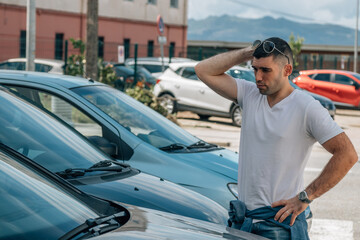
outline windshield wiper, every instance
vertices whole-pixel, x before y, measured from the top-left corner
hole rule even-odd
[[[97,163],[93,165],[89,168],[69,168],[64,170],[64,171],[57,172],[55,173],[61,177],[66,178],[72,177],[75,178],[80,176],[84,176],[87,172],[106,171],[110,171],[121,172],[126,168],[130,168],[130,165],[111,160],[105,160]],[[117,165],[118,166],[111,167],[109,167],[113,164]]]
[[[193,144],[188,146],[188,149],[201,148],[215,148],[219,147],[217,145],[208,143],[202,140],[199,141]]]
[[[172,151],[176,150],[187,149],[187,146],[183,144],[177,143],[173,143],[175,144],[171,144],[167,146],[161,147],[158,149],[165,151]]]
[[[82,224],[68,232],[58,239],[63,240],[71,239],[81,234],[83,234],[83,235],[76,239],[83,239],[101,235],[102,234],[110,231],[120,227],[121,226],[120,222],[115,218],[121,218],[126,216],[126,215],[125,211],[120,212],[109,216],[104,217],[100,217],[95,219],[92,218],[88,219]]]

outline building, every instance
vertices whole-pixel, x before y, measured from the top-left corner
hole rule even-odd
[[[187,0],[99,0],[98,23],[99,56],[108,61],[117,61],[117,47],[122,44],[125,48],[125,57],[134,56],[134,45],[138,44],[138,56],[160,56],[157,18],[160,14],[165,25],[164,34],[167,40],[165,47],[165,55],[180,56],[185,54],[187,46]],[[76,39],[86,40],[86,24],[87,0],[36,0],[36,58],[64,59],[65,40]],[[26,10],[27,0],[0,0],[0,61],[16,57],[25,57],[26,49]],[[75,52],[69,42],[69,54]]]
[[[353,71],[354,67],[354,46],[343,46],[321,45],[305,45],[302,46],[301,54],[298,58],[299,65],[296,70],[317,69],[339,69]],[[231,50],[248,47],[252,43],[242,42],[233,42],[211,41],[202,41],[188,40],[187,57],[198,60],[204,59],[219,53]],[[360,65],[358,64],[356,69],[360,69]]]

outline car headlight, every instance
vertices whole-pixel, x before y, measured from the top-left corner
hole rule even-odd
[[[237,183],[235,182],[231,182],[227,184],[227,186],[229,190],[236,199],[238,199],[238,192]]]

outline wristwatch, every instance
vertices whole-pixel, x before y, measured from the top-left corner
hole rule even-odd
[[[310,204],[310,203],[313,201],[309,199],[307,194],[305,190],[301,192],[300,192],[298,196],[298,199],[303,202],[306,203]]]

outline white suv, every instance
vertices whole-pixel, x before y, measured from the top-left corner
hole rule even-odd
[[[146,68],[152,75],[156,77],[160,76],[163,72],[163,63],[164,65],[164,70],[166,70],[169,66],[169,60],[173,63],[194,61],[194,60],[186,58],[176,57],[171,58],[171,61],[168,57],[164,57],[163,60],[159,57],[140,57],[142,58],[137,58],[137,65]],[[128,58],[125,62],[126,67],[127,66],[131,66],[135,64],[135,62],[134,58]]]
[[[231,118],[235,126],[241,126],[242,117],[241,116],[241,109],[233,102],[217,94],[201,81],[200,81],[195,73],[194,67],[198,62],[185,62],[183,63],[173,63],[169,64],[169,68],[158,78],[157,83],[154,88],[154,93],[157,97],[161,97],[162,104],[170,113],[174,113],[178,111],[191,111],[199,115],[200,119],[207,119],[212,116],[227,117]],[[227,73],[234,77],[246,79],[250,81],[255,81],[253,70],[237,66],[230,69]]]

